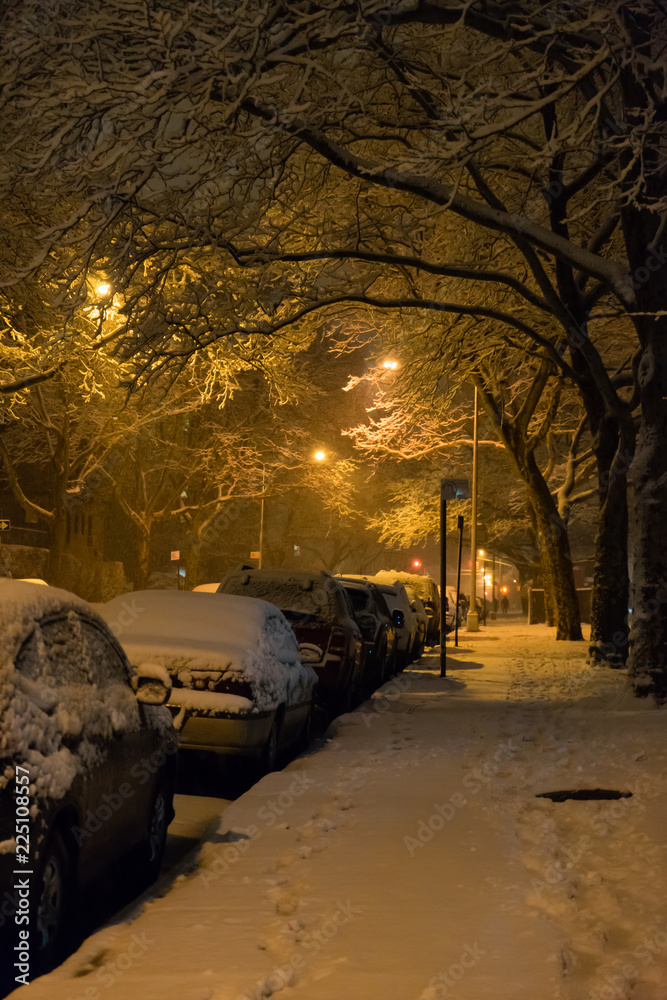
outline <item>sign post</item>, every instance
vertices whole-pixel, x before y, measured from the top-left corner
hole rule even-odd
[[[441,559],[440,576],[441,604],[440,639],[440,676],[446,676],[446,623],[445,607],[447,599],[446,580],[446,558],[447,500],[459,500],[468,498],[468,479],[441,479],[440,504],[440,555]],[[458,613],[458,608],[455,608],[455,620]]]

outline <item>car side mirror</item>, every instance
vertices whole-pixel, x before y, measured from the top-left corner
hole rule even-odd
[[[405,619],[403,611],[399,609],[395,609],[392,613],[392,621],[395,627],[399,628],[403,628],[405,623]]]
[[[157,706],[164,705],[171,693],[172,683],[165,669],[155,666],[142,667],[136,668],[132,683],[137,701],[143,704]]]

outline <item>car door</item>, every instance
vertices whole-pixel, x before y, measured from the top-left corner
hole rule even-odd
[[[151,798],[159,763],[153,755],[156,749],[155,733],[147,723],[132,688],[130,670],[126,660],[101,627],[95,622],[81,618],[84,647],[91,664],[93,681],[99,696],[108,713],[110,724],[106,752],[106,791],[103,809],[107,833],[118,856],[131,848],[145,833]]]

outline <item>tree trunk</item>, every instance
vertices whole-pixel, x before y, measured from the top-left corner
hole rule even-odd
[[[569,543],[566,527],[560,516],[554,499],[537,466],[532,452],[525,457],[523,465],[525,481],[529,491],[529,499],[535,514],[538,544],[542,560],[545,596],[549,593],[557,631],[556,640],[583,640],[578,601],[574,581]]]
[[[667,698],[667,323],[664,317],[645,324],[643,351],[639,371],[642,415],[637,447],[631,473],[634,494],[633,569],[632,607],[633,617],[629,643],[629,668],[638,694],[654,694],[660,702]]]
[[[150,533],[144,530],[140,530],[137,551],[137,560],[134,587],[135,590],[143,590],[147,588],[150,566]]]
[[[653,694],[659,702],[667,699],[667,319],[664,312],[667,295],[667,251],[664,241],[664,223],[659,212],[637,209],[631,197],[622,212],[622,223],[637,305],[633,320],[642,350],[637,373],[637,384],[641,406],[641,423],[630,478],[632,484],[634,521],[632,533],[633,565],[632,605],[633,613],[629,642],[628,666],[638,695]],[[629,125],[642,124],[650,114],[656,122],[665,121],[666,103],[660,90],[647,87],[645,77],[637,74],[640,62],[624,66],[621,77],[625,118]],[[625,181],[631,191],[641,171],[641,184],[646,204],[659,205],[664,197],[664,166],[662,145],[657,141],[645,148],[640,161],[628,146]],[[626,4],[622,14],[634,49],[649,61],[661,58],[661,42],[651,29],[652,21],[640,10]]]
[[[199,535],[199,529],[194,529],[191,527],[184,543],[185,547],[184,552],[184,561],[186,588],[191,591],[195,585],[208,581],[200,580],[200,569],[202,550],[202,539]]]
[[[68,511],[64,505],[58,504],[54,510],[54,515],[50,525],[51,530],[50,539],[49,555],[47,567],[48,582],[54,586],[62,586],[64,569],[63,564],[63,557],[66,549],[67,539],[67,523]]]
[[[589,658],[594,662],[606,662],[613,666],[624,667],[628,650],[628,612],[629,602],[627,473],[634,448],[634,440],[626,441],[619,437],[617,424],[606,417],[599,425],[596,452],[600,490],[600,502],[593,581]]]

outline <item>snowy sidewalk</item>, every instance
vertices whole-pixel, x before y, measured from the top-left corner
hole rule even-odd
[[[583,1000],[667,1000],[667,852],[665,848],[667,771],[666,713],[626,695],[623,673],[585,667],[585,644],[556,643],[549,629],[497,620],[477,636],[460,633],[461,649],[449,648],[449,677],[441,680],[435,655],[386,685],[355,712],[336,721],[327,745],[263,780],[225,811],[218,833],[203,847],[196,870],[178,880],[130,921],[108,927],[94,935],[60,969],[11,995],[28,1000],[258,1000],[276,993],[295,1000]],[[549,801],[537,793],[579,788],[615,789],[634,793],[617,801]]]

